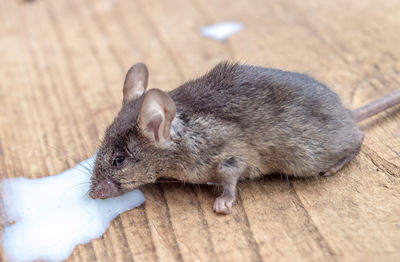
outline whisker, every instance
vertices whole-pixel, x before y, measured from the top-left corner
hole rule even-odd
[[[79,163],[77,164],[85,169],[86,170],[79,170],[81,171],[85,174],[91,176],[92,174],[92,170]]]
[[[84,182],[76,184],[66,189],[65,191],[68,191],[78,188],[85,186],[90,186],[90,182],[88,181],[89,182]]]
[[[288,187],[292,186],[290,184],[290,182],[289,177],[286,173],[285,175],[287,182]]]
[[[87,175],[91,176],[92,174],[91,170],[85,169],[81,170],[83,169],[74,168],[77,169],[78,169],[78,170],[86,175]]]
[[[83,161],[78,161],[78,160],[72,157],[63,149],[58,148],[47,143],[47,146],[59,152],[60,152],[64,153],[66,157],[74,162],[75,162],[75,164],[82,167],[87,171],[89,172],[90,176],[91,176],[93,168],[91,161],[86,162],[90,165],[91,165],[92,169],[89,168],[85,166],[81,163]]]
[[[81,200],[85,198],[85,197],[89,197],[90,198],[88,199],[94,200],[91,198],[89,196],[89,190],[88,190],[82,195]]]
[[[66,198],[67,193],[71,192],[71,191],[89,186],[90,186],[90,183],[88,182],[83,182],[85,183],[80,183],[72,186],[64,190],[61,194],[57,201],[57,202],[61,202],[62,201],[65,196]]]

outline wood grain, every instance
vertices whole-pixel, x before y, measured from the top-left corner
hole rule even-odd
[[[316,0],[296,1],[273,1],[251,0],[227,1],[171,0],[167,1],[121,0],[39,0],[33,1],[1,0],[0,5],[0,178],[22,176],[35,178],[61,172],[94,152],[106,128],[118,111],[122,98],[122,85],[126,71],[134,62],[143,61],[150,67],[150,86],[168,90],[205,72],[219,61],[226,59],[307,73],[324,82],[337,92],[348,107],[355,108],[400,87],[400,2],[396,0],[320,1]],[[75,248],[68,261],[353,261],[399,261],[400,251],[400,108],[396,107],[360,124],[366,134],[361,153],[334,177],[303,180],[271,177],[239,184],[239,199],[232,216],[216,216],[212,210],[212,204],[218,190],[211,187],[161,183],[144,187],[145,205],[120,215],[101,238]],[[221,43],[199,36],[198,28],[218,21],[240,21],[246,29]]]

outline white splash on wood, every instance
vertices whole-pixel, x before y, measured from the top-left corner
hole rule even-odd
[[[200,29],[200,33],[204,36],[218,41],[222,41],[226,39],[233,34],[237,33],[243,29],[243,25],[241,23],[235,22],[220,22],[222,23],[218,23],[207,26]]]
[[[2,222],[4,226],[2,236],[3,255],[10,261],[31,261],[36,260],[59,261],[64,260],[69,256],[76,245],[87,243],[92,239],[100,237],[106,230],[111,220],[123,212],[138,206],[144,202],[144,195],[138,190],[129,192],[119,197],[103,200],[94,200],[88,197],[89,181],[89,173],[93,167],[95,156],[57,175],[37,179],[17,178],[0,180],[0,192],[2,197],[0,201],[2,209]]]

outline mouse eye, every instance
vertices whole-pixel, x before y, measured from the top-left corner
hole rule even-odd
[[[120,166],[123,162],[125,159],[125,157],[121,155],[114,157],[113,162],[112,160],[112,165],[115,166]]]

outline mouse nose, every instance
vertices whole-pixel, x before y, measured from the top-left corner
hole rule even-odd
[[[104,179],[95,184],[92,184],[89,191],[89,196],[93,199],[104,199],[120,195],[117,186],[111,180],[107,179]]]

